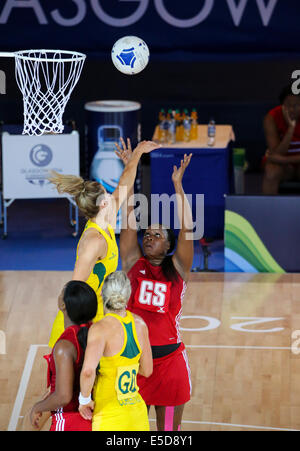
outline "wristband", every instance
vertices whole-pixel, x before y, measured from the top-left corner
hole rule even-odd
[[[79,395],[78,401],[79,399],[79,404],[82,405],[86,405],[90,403],[91,401],[91,394],[87,397],[83,397],[81,393]]]

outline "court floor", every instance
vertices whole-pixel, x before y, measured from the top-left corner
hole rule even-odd
[[[249,431],[300,430],[300,274],[252,274],[192,273],[184,301],[181,328],[182,337],[186,346],[191,370],[192,388],[191,401],[186,405],[183,420],[182,431]],[[41,357],[49,351],[47,344],[53,321],[57,311],[57,297],[62,287],[71,277],[71,272],[8,271],[0,273],[0,430],[20,430],[23,416],[45,391],[46,383],[46,361]],[[155,431],[154,412],[150,409],[150,428]]]

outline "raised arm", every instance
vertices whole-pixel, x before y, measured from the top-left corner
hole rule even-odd
[[[142,255],[142,252],[138,242],[137,231],[137,227],[134,209],[134,185],[128,192],[127,200],[122,204],[122,226],[120,236],[120,254],[122,265],[122,269],[127,273],[135,263]],[[124,141],[122,143],[122,148],[117,145],[117,151],[116,153],[123,162],[126,168],[132,156],[131,144],[128,138],[126,148]]]
[[[128,196],[129,192],[133,188],[136,176],[137,169],[141,156],[145,153],[149,153],[153,150],[162,146],[152,141],[141,141],[133,151],[130,159],[124,168],[123,172],[119,180],[118,186],[115,190],[112,195],[116,205],[116,214]],[[125,142],[122,140],[123,146]]]
[[[120,255],[122,266],[122,270],[127,273],[132,267],[143,255],[138,241],[137,228],[134,207],[134,192],[133,187],[129,193],[128,199],[124,203],[122,207],[122,226],[120,236],[120,242],[119,247],[120,251]]]
[[[179,168],[178,169],[175,165],[173,169],[172,179],[177,197],[177,206],[180,224],[181,228],[178,236],[178,240],[176,250],[172,257],[173,262],[175,267],[183,279],[183,280],[187,281],[189,277],[192,266],[194,253],[193,232],[193,221],[191,207],[183,189],[182,182],[183,175],[191,160],[192,154],[188,156],[185,154],[183,159]]]

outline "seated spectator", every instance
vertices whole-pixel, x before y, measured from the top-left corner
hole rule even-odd
[[[281,181],[300,180],[300,95],[295,95],[292,90],[292,84],[283,90],[280,96],[280,105],[269,111],[264,120],[264,127],[266,140],[268,148],[264,161],[263,195],[278,195],[279,185]]]

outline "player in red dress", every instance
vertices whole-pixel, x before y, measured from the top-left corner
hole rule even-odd
[[[142,317],[148,327],[154,362],[153,374],[148,378],[138,377],[138,384],[140,392],[148,407],[155,406],[158,430],[179,430],[185,403],[190,400],[191,388],[190,371],[184,345],[180,339],[179,326],[183,300],[193,261],[193,241],[192,237],[193,223],[191,210],[182,186],[182,178],[186,169],[190,162],[192,154],[185,155],[179,168],[174,165],[172,177],[177,199],[184,208],[178,208],[180,218],[182,224],[175,252],[171,255],[175,247],[175,238],[171,230],[161,225],[152,225],[145,232],[141,249],[138,242],[136,227],[133,220],[134,212],[128,201],[127,210],[127,227],[121,229],[120,240],[120,252],[123,270],[127,272],[132,286],[132,294],[127,308],[134,313]],[[130,158],[130,149],[119,149],[118,154],[125,164]],[[127,196],[130,200],[133,191]]]
[[[268,195],[274,195],[278,193],[280,182],[291,180],[300,180],[300,96],[293,93],[292,86],[290,85],[282,91],[280,98],[280,105],[269,111],[264,120],[264,128],[266,141],[268,148],[266,155],[263,160],[264,170],[263,187],[263,194]]]
[[[58,303],[59,309],[64,313],[64,318],[65,330],[56,343],[50,355],[45,356],[48,363],[48,385],[50,388],[50,392],[48,396],[34,405],[31,411],[30,416],[31,423],[34,428],[39,429],[39,421],[43,412],[51,412],[52,420],[50,431],[92,431],[92,423],[82,418],[78,410],[79,404],[78,400],[80,389],[80,376],[87,339],[88,330],[97,311],[97,298],[93,289],[83,281],[70,281],[64,288],[59,298]]]

